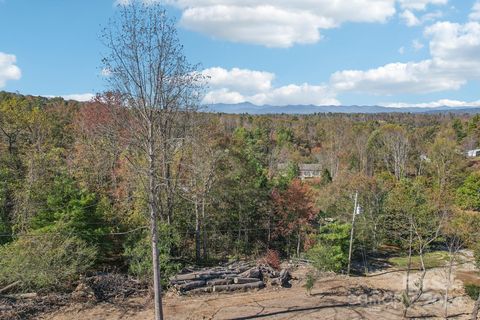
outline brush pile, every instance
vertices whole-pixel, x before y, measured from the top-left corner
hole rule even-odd
[[[256,265],[246,262],[234,262],[229,264],[207,269],[195,270],[188,269],[170,279],[170,284],[175,291],[179,294],[195,294],[219,292],[245,291],[255,289],[263,289],[267,284],[288,287],[291,279],[290,273],[286,270],[278,271],[267,265]]]

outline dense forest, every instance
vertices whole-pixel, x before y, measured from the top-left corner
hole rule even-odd
[[[392,114],[364,115],[319,114],[304,116],[271,115],[259,116],[198,113],[184,120],[195,124],[190,139],[178,142],[169,163],[169,192],[159,195],[158,202],[167,206],[159,218],[160,264],[166,278],[187,264],[209,265],[216,262],[243,257],[259,257],[268,253],[281,258],[300,257],[312,259],[319,269],[341,272],[346,271],[354,196],[358,191],[358,204],[361,209],[356,222],[352,257],[368,269],[369,257],[386,246],[398,248],[399,255],[423,255],[440,248],[454,253],[456,247],[478,250],[480,223],[480,175],[476,158],[466,158],[465,151],[478,146],[480,137],[480,116]],[[96,270],[125,272],[147,281],[151,276],[151,253],[148,229],[148,208],[145,182],[136,171],[143,170],[140,146],[129,143],[127,124],[113,121],[110,112],[124,112],[124,120],[129,118],[128,111],[113,107],[114,96],[106,94],[86,103],[1,92],[0,98],[0,287],[21,279],[24,289],[66,290],[79,275]],[[300,164],[318,164],[321,170],[320,176],[302,180],[298,179]]]

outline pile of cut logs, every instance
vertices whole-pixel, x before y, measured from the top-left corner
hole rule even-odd
[[[267,265],[258,265],[254,266],[250,263],[244,262],[235,262],[229,264],[208,269],[196,270],[188,270],[171,278],[170,283],[173,289],[180,294],[193,294],[219,292],[244,291],[254,289],[262,289],[268,284],[280,286],[288,286],[291,279],[291,275],[286,269],[279,272]]]

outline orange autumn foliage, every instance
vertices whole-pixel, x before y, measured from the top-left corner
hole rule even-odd
[[[312,192],[309,186],[298,179],[294,179],[290,184],[286,190],[273,189],[272,195],[274,210],[277,220],[275,233],[278,235],[287,236],[309,225],[316,217],[318,211],[315,207]]]

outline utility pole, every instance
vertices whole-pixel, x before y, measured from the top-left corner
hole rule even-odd
[[[354,206],[352,218],[352,224],[350,238],[349,249],[348,264],[347,271],[347,275],[350,276],[351,265],[352,251],[353,245],[354,229],[356,216],[358,213],[357,214],[358,203],[357,205],[358,199],[358,190],[355,194],[354,201]]]

